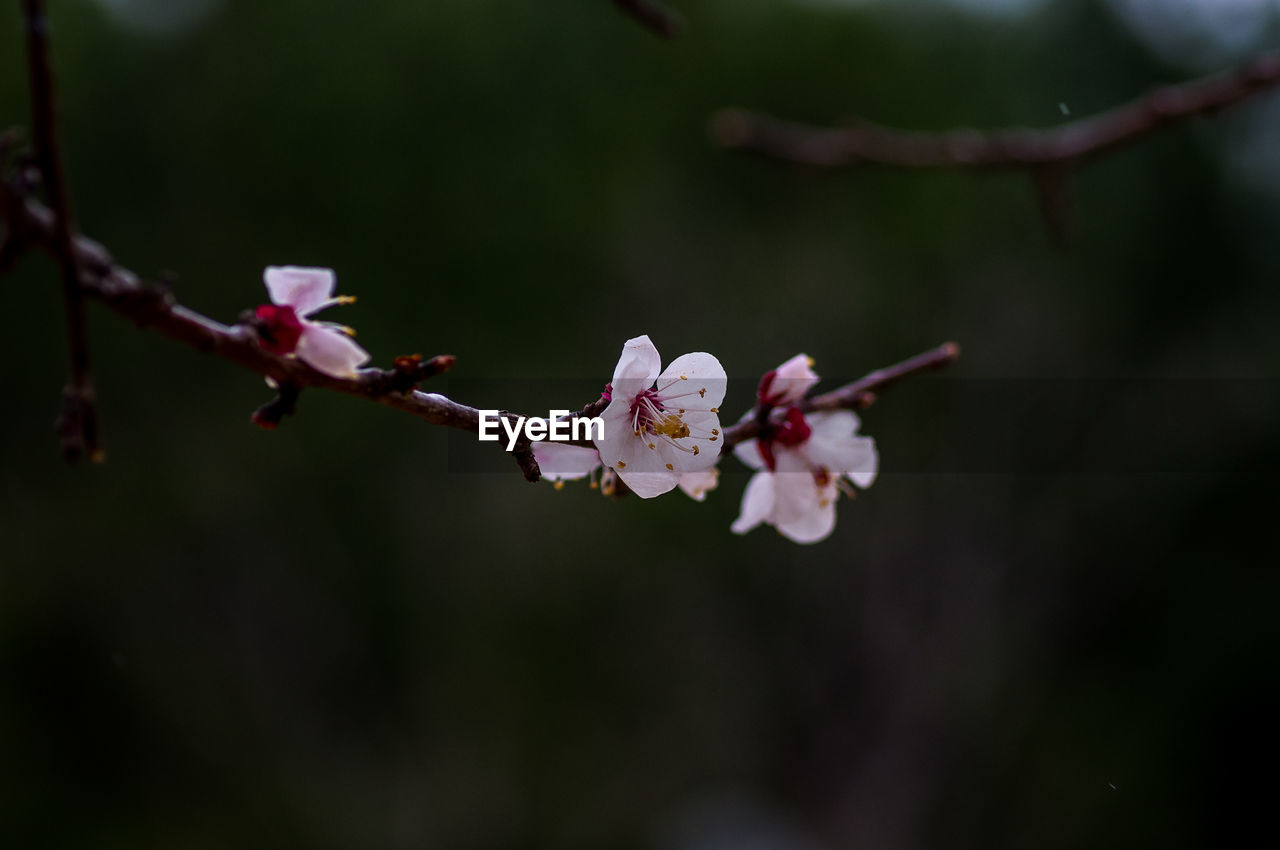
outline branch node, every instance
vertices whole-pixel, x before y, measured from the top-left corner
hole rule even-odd
[[[69,463],[75,463],[87,456],[91,463],[99,464],[105,461],[106,455],[98,439],[94,390],[92,386],[72,383],[64,387],[62,394],[62,408],[55,422],[55,432],[59,437],[64,459]]]
[[[395,357],[393,367],[389,374],[389,387],[392,392],[406,393],[415,390],[418,383],[447,371],[455,365],[457,358],[453,355],[439,355],[426,359],[417,353]]]
[[[294,415],[296,411],[296,405],[302,389],[297,383],[290,381],[279,384],[277,396],[254,411],[250,418],[252,423],[265,430],[276,430],[285,416]]]

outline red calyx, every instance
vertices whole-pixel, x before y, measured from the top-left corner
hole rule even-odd
[[[779,443],[788,447],[798,446],[810,438],[812,432],[799,408],[793,406],[787,410],[785,421],[778,428],[774,438]]]
[[[771,406],[774,399],[770,396],[769,391],[777,373],[776,370],[771,370],[763,375],[759,383],[757,391],[757,397],[761,404]]]
[[[257,306],[255,314],[257,321],[256,326],[262,346],[275,354],[285,355],[295,352],[303,330],[303,326],[293,307],[270,304]]]
[[[793,448],[802,444],[811,437],[812,430],[808,425],[801,410],[794,406],[788,409],[784,421],[778,425],[771,427],[757,439],[756,446],[767,468],[771,471],[776,471],[776,461],[773,449],[774,442],[788,448]]]

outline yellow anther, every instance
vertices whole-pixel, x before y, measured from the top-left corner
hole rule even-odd
[[[698,392],[700,396],[701,397],[705,397],[706,390],[705,386],[704,388],[700,388]]]
[[[626,467],[626,463],[620,460],[617,463],[618,468],[622,469]]]
[[[690,428],[676,415],[668,415],[659,422],[650,426],[652,431],[658,435],[670,437],[673,439],[681,439],[690,435]]]
[[[718,407],[710,407],[709,412],[715,413],[719,414],[719,410]]]
[[[347,305],[356,303],[357,299],[355,296],[340,295],[335,298],[336,303],[339,305]]]
[[[656,449],[656,445],[653,443],[648,443],[648,448],[652,450]]]
[[[700,452],[699,447],[695,444],[693,447],[693,453],[696,457]]]
[[[714,435],[719,435],[720,432],[719,429],[712,429],[711,432]]]
[[[553,483],[554,489],[558,491],[564,488],[564,480],[558,480]]]
[[[670,463],[666,463],[666,468],[671,471],[674,471],[674,466]]]

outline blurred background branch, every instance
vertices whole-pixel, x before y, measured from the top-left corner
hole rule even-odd
[[[79,279],[77,255],[72,243],[73,223],[70,196],[58,141],[52,65],[49,41],[50,23],[43,0],[21,0],[27,52],[29,86],[35,160],[39,167],[42,183],[53,210],[53,253],[61,269],[67,344],[69,356],[69,379],[63,391],[63,407],[56,426],[62,441],[64,457],[73,461],[87,455],[92,462],[101,462],[105,456],[99,441],[95,393],[91,376],[87,325]]]
[[[907,131],[861,121],[847,127],[820,127],[777,119],[764,114],[740,109],[725,109],[714,114],[709,125],[712,139],[720,146],[812,166],[831,167],[871,164],[907,168],[935,168],[1030,171],[1050,166],[1075,166],[1141,140],[1147,135],[1199,115],[1212,113],[1237,103],[1254,94],[1280,84],[1280,51],[1262,55],[1228,72],[1156,90],[1140,98],[1096,116],[1045,129],[1019,129],[985,132],[967,129],[941,133]]]
[[[1280,50],[1262,55],[1223,73],[1163,88],[1095,116],[1044,129],[1012,129],[986,132],[968,129],[937,133],[908,131],[859,120],[846,127],[823,127],[783,120],[758,112],[734,108],[719,110],[710,119],[709,134],[716,145],[795,163],[824,168],[869,165],[914,169],[958,169],[1023,171],[1031,177],[1047,227],[1058,242],[1064,242],[1071,226],[1065,180],[1071,170],[1196,116],[1214,113],[1280,84]]]
[[[617,8],[659,36],[671,39],[682,31],[685,22],[679,13],[657,0],[612,0]]]

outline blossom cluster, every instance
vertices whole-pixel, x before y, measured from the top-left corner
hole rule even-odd
[[[540,441],[531,446],[544,478],[557,483],[586,477],[607,493],[615,492],[619,481],[640,498],[653,498],[678,488],[700,502],[717,486],[724,439],[719,412],[728,385],[724,367],[706,351],[683,354],[663,368],[659,352],[647,335],[628,339],[604,395],[603,432],[592,440],[595,447]],[[733,454],[755,472],[744,491],[739,516],[730,528],[742,535],[762,524],[773,525],[780,534],[798,543],[814,543],[830,535],[835,525],[835,504],[840,494],[854,495],[853,485],[866,489],[877,476],[878,456],[873,439],[858,434],[859,418],[850,410],[810,411],[803,401],[819,380],[810,358],[800,353],[761,377],[754,406],[741,419],[758,423],[758,435],[734,445]],[[370,355],[353,340],[354,332],[345,326],[312,320],[313,315],[331,306],[353,303],[353,298],[334,295],[336,280],[331,269],[280,265],[265,269],[264,279],[271,303],[257,307],[253,320],[261,345],[276,354],[297,358],[330,377],[351,378]]]
[[[684,354],[662,370],[659,353],[647,335],[628,340],[606,392],[605,438],[595,440],[595,449],[556,443],[534,443],[533,450],[546,478],[555,482],[600,476],[600,485],[608,492],[615,476],[641,498],[651,498],[678,488],[700,502],[717,486],[722,433],[718,407],[725,395],[726,373],[715,356],[702,352]],[[859,418],[849,410],[805,412],[801,402],[819,379],[808,357],[800,353],[765,375],[760,381],[755,407],[742,417],[760,422],[759,434],[734,446],[733,454],[755,472],[744,491],[739,517],[730,528],[742,535],[763,523],[774,526],[780,534],[798,543],[814,543],[831,535],[835,524],[835,504],[840,494],[854,495],[853,486],[868,488],[878,473],[878,456],[873,439],[858,434]]]

